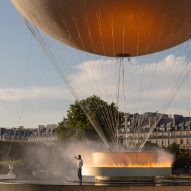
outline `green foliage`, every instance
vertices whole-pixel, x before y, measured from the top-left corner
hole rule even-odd
[[[111,142],[111,137],[108,133],[108,129],[106,129],[106,125],[111,125],[111,123],[117,123],[113,121],[115,120],[116,122],[118,117],[119,119],[119,123],[122,124],[123,122],[123,114],[119,113],[117,110],[117,108],[114,103],[109,104],[98,97],[96,96],[93,96],[89,97],[84,100],[76,100],[74,104],[70,105],[70,107],[67,114],[67,127],[64,126],[65,122],[63,121],[60,123],[57,129],[57,134],[61,141],[62,140],[80,140],[85,138],[89,139],[98,140],[99,138],[98,134],[92,124],[92,123],[96,122],[96,126],[102,127],[101,128],[101,130],[105,136],[108,142]]]
[[[149,142],[151,141],[146,141],[146,142],[143,149],[145,150],[149,150],[154,148],[158,148],[158,145],[154,143]]]
[[[0,166],[7,164],[11,164],[15,166],[18,165],[22,164],[24,162],[20,160],[7,160],[5,161],[0,161]]]
[[[179,155],[180,149],[179,145],[176,143],[172,143],[172,144],[168,146],[167,150],[173,154],[177,157]]]
[[[35,171],[36,166],[38,165],[42,168],[46,168],[47,164],[44,161],[52,156],[50,153],[47,145],[40,143],[20,142],[8,142],[0,141],[0,169],[1,173],[8,173],[8,163],[11,163],[14,167],[14,173],[19,174],[23,174],[28,173],[26,174],[31,174],[34,169]]]
[[[191,167],[191,150],[189,149],[180,148],[178,144],[174,143],[172,143],[172,144],[168,146],[167,150],[173,154],[175,155],[175,160],[173,164],[173,170],[180,169],[184,170],[184,174],[185,173],[189,172],[189,170]]]
[[[191,168],[191,158],[187,155],[181,155],[177,157],[173,165],[173,168],[177,169],[181,168],[182,169],[187,169]]]

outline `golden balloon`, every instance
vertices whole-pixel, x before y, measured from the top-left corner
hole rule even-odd
[[[113,57],[120,56],[129,56],[127,57],[143,55],[160,51],[170,48],[190,39],[191,33],[191,0],[12,0],[12,2],[22,15],[39,28],[54,38],[66,44],[81,50],[100,55]]]

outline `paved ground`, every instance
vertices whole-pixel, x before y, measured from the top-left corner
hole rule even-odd
[[[34,184],[10,183],[0,183],[0,190],[3,191],[191,191],[191,186],[166,186],[146,185],[99,185],[85,185],[81,186],[77,185],[64,185],[66,184],[60,185]]]
[[[151,183],[126,183],[128,182],[120,183],[116,183],[100,184],[92,182],[84,182],[82,186],[80,186],[78,182],[70,181],[72,182],[56,181],[36,181],[38,180],[30,181],[24,181],[10,180],[8,181],[1,181],[0,184],[0,191],[191,191],[191,181],[187,180],[163,180],[163,182],[159,182],[155,184]]]

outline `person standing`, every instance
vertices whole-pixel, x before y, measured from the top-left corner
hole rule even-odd
[[[78,172],[77,172],[80,183],[81,186],[82,184],[82,171],[83,161],[81,155],[77,155],[79,156],[74,156],[76,157],[74,158],[78,160],[77,167]]]

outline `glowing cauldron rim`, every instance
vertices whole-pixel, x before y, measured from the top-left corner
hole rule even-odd
[[[167,167],[170,166],[171,161],[168,160],[164,161],[158,161],[158,157],[159,157],[158,153],[156,151],[152,151],[146,152],[148,151],[139,152],[133,151],[135,152],[96,152],[92,153],[93,165],[91,166],[98,167],[105,167],[122,166],[129,167],[133,166],[133,165],[137,167],[144,166],[149,166],[147,167],[155,166],[157,167],[156,163],[157,164],[161,166],[167,166],[163,164],[167,163],[168,164]]]

